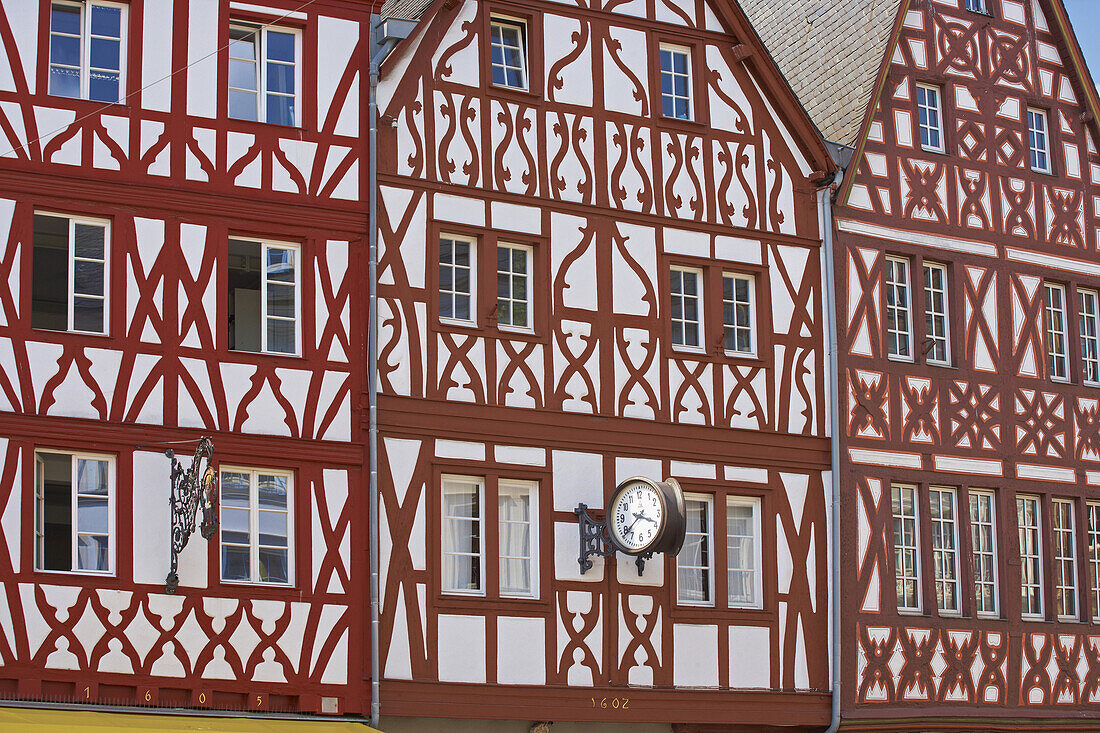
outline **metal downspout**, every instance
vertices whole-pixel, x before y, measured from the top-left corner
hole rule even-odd
[[[380,75],[380,63],[397,42],[388,39],[375,50],[370,60],[369,75],[369,207],[368,222],[369,268],[368,283],[369,293],[367,363],[369,406],[369,543],[371,616],[371,727],[378,728],[380,716],[380,600],[379,536],[378,437],[377,403],[378,399],[377,370],[377,239],[378,235],[377,218],[377,132],[378,128],[377,87]]]
[[[831,387],[828,391],[828,399],[830,422],[831,474],[831,553],[831,588],[830,599],[832,706],[831,722],[825,733],[836,733],[841,721],[841,593],[840,548],[841,544],[840,519],[840,424],[838,410],[839,371],[838,366],[838,343],[836,309],[836,284],[833,254],[833,231],[832,198],[845,171],[841,167],[832,185],[818,191],[821,230],[825,261],[825,307],[829,340],[829,352]]]

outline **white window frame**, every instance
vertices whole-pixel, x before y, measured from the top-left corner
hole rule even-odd
[[[723,272],[722,276],[723,280],[723,329],[722,340],[724,349],[727,354],[733,356],[746,356],[753,357],[757,355],[758,349],[757,343],[758,338],[756,298],[756,276],[751,274],[732,272]],[[737,300],[736,289],[738,281],[747,281],[749,295],[747,305],[749,312],[749,325],[745,327],[736,325],[736,308],[741,302]],[[747,327],[751,347],[748,351],[737,350],[736,345],[738,332],[746,330]],[[733,280],[733,300],[726,300],[725,295],[725,283],[727,279]],[[732,306],[734,313],[734,323],[726,323],[724,315],[726,305]],[[728,348],[727,333],[731,328],[733,332],[735,349]]]
[[[664,114],[664,99],[670,96],[673,100],[673,112],[675,112],[675,100],[685,98],[675,93],[675,84],[673,83],[671,94],[666,94],[661,88],[662,117],[669,119],[679,119],[690,121],[695,120],[695,112],[693,98],[693,82],[692,51],[690,47],[665,43],[659,43],[659,81],[663,84],[663,79],[666,74],[674,78],[686,76],[687,90],[686,100],[687,104],[687,118],[681,118]],[[672,68],[666,70],[661,62],[662,52],[667,52],[673,55],[681,55],[686,59],[687,75],[677,72]]]
[[[1053,555],[1055,578],[1055,611],[1059,620],[1076,620],[1079,615],[1079,608],[1077,587],[1076,536],[1076,517],[1074,501],[1065,499],[1052,499],[1052,516]],[[1072,603],[1072,612],[1066,614],[1067,601]],[[1068,547],[1069,554],[1062,554],[1063,547]],[[1068,520],[1068,525],[1063,525],[1063,520]]]
[[[303,336],[302,309],[302,247],[297,243],[255,239],[230,235],[229,240],[258,246],[260,250],[260,349],[259,353],[278,356],[301,356]],[[293,320],[295,327],[295,335],[294,348],[292,352],[270,350],[268,342],[268,319],[287,321],[292,319],[282,316],[268,315],[268,275],[267,270],[268,252],[273,249],[293,252],[294,278],[293,284],[295,305]],[[248,353],[257,353],[239,349],[233,350]],[[285,285],[289,284],[282,281],[274,281],[279,284]]]
[[[999,570],[997,566],[997,522],[996,497],[993,491],[972,489],[968,491],[970,503],[971,549],[973,558],[975,590],[975,608],[977,616],[994,617],[999,616],[999,599],[998,584]],[[992,610],[980,608],[981,604],[978,600],[978,592],[982,586],[991,586],[993,603]],[[988,579],[980,575],[978,570],[982,557],[990,557],[993,577]],[[982,522],[975,510],[980,509],[978,504],[984,499],[988,501],[989,513],[989,522]],[[982,532],[986,532],[989,540],[989,551],[980,548]]]
[[[52,28],[52,5],[61,5],[80,8],[81,15],[80,58],[80,94],[79,99],[93,101],[102,104],[125,104],[127,100],[126,83],[126,69],[128,42],[128,4],[106,0],[52,0],[48,3],[51,7],[47,30],[47,81],[48,95],[69,98],[55,93],[49,86],[50,78],[49,67],[54,65],[71,68],[68,64],[55,64],[50,56],[49,39],[54,34]],[[120,8],[119,66],[119,98],[113,102],[90,100],[91,54],[91,14],[90,10],[92,6]]]
[[[705,352],[704,307],[704,273],[701,268],[677,265],[671,265],[670,270],[669,282],[670,300],[670,323],[679,322],[682,326],[682,343],[675,343],[675,337],[670,334],[672,347],[677,350],[696,352]],[[686,273],[696,277],[696,295],[688,295],[683,292],[683,277]],[[697,320],[693,321],[687,319],[684,306],[689,299],[695,299]],[[672,272],[681,272],[681,292],[677,293],[672,290]],[[697,345],[687,344],[687,327],[693,323],[696,330]],[[672,313],[671,304],[676,297],[681,299],[681,318],[675,318]]]
[[[918,135],[922,149],[929,152],[946,153],[943,112],[943,95],[941,87],[931,84],[917,83]],[[921,111],[925,112],[926,119],[934,113],[936,117],[936,124],[926,123],[921,120]],[[938,146],[931,143],[933,132],[938,138],[939,142]],[[921,101],[920,91],[924,91],[924,102]],[[926,145],[924,141],[926,131],[929,141]],[[935,95],[933,104],[931,95]]]
[[[1100,620],[1100,503],[1090,502],[1087,505],[1087,529],[1088,539],[1087,550],[1089,566],[1089,581],[1090,607],[1089,611],[1093,620]]]
[[[32,216],[43,216],[68,220],[67,237],[68,252],[67,257],[67,327],[65,332],[99,336],[110,336],[111,236],[111,220],[77,216],[53,211],[35,210]],[[75,250],[76,240],[75,227],[79,224],[104,228],[103,291],[103,331],[83,331],[75,328],[75,271],[76,255]],[[32,230],[31,259],[33,265],[33,252],[34,244]],[[97,298],[98,296],[80,294],[86,298]],[[99,261],[86,258],[80,258],[87,261]]]
[[[913,344],[911,266],[908,258],[889,256],[886,259],[886,270],[884,281],[886,292],[885,304],[886,310],[886,337],[888,359],[909,362],[914,362]],[[903,331],[890,326],[891,310],[894,315],[894,322],[897,323],[899,315],[904,315],[907,328]],[[898,353],[903,338],[908,354],[894,353],[894,343],[898,344]],[[904,275],[904,281],[899,281],[895,276],[900,273]]]
[[[477,325],[477,282],[478,240],[473,237],[443,232],[439,234],[440,245],[443,239],[451,240],[453,243],[462,242],[469,245],[469,292],[462,293],[454,289],[455,285],[454,271],[462,267],[453,263],[447,264],[452,270],[452,278],[451,289],[446,291],[442,289],[441,283],[437,282],[437,308],[438,306],[438,294],[447,293],[451,295],[452,301],[452,313],[454,309],[454,295],[466,295],[469,299],[470,316],[468,320],[439,314],[439,320],[444,323],[465,326]],[[436,254],[437,277],[439,267],[445,264],[441,260],[441,247],[437,247]]]
[[[923,262],[924,281],[926,337],[931,341],[931,347],[927,353],[927,363],[946,366],[951,364],[950,325],[948,295],[948,270],[946,265],[932,262]],[[938,272],[941,279],[942,287],[938,288],[933,285],[933,275]],[[942,345],[944,355],[942,359],[935,356],[938,345]],[[943,309],[936,309],[935,302],[937,294],[941,300]],[[927,329],[930,321],[931,329]]]
[[[1017,494],[1016,499],[1018,537],[1019,543],[1018,549],[1021,560],[1021,617],[1027,619],[1040,619],[1044,617],[1043,578],[1042,543],[1042,507],[1039,497],[1031,495],[1021,495]],[[1038,611],[1030,611],[1024,602],[1023,595],[1025,589],[1036,589],[1039,606]],[[1035,520],[1034,524],[1025,524],[1023,508],[1024,503],[1033,503]],[[1034,561],[1036,576],[1033,583],[1027,583],[1024,576],[1026,564],[1030,561]],[[1025,552],[1024,532],[1033,532],[1035,554]]]
[[[528,54],[528,26],[526,20],[514,17],[494,14],[490,19],[490,82],[493,86],[524,91],[529,91],[530,85]],[[519,30],[521,63],[520,70],[523,82],[521,86],[512,86],[506,82],[499,84],[492,80],[494,67],[499,66],[504,69],[513,68],[506,64],[500,65],[496,64],[492,57],[492,50],[494,45],[493,36],[493,31],[496,26],[503,27],[512,27]],[[507,74],[505,70],[505,79],[507,79]]]
[[[1063,382],[1069,382],[1068,357],[1068,330],[1067,323],[1066,290],[1062,284],[1044,283],[1044,318],[1048,376],[1052,381]],[[1052,293],[1058,293],[1059,304],[1056,309],[1052,301]],[[1054,318],[1055,313],[1060,319],[1060,328],[1055,329]],[[1062,345],[1060,351],[1055,348],[1058,340]]]
[[[1029,151],[1029,163],[1032,171],[1043,173],[1051,173],[1052,169],[1049,120],[1046,110],[1029,107],[1027,111]],[[1036,158],[1040,155],[1046,160],[1044,165],[1037,164]],[[1038,124],[1041,120],[1041,128]]]
[[[293,587],[295,583],[295,523],[294,500],[294,472],[283,469],[252,468],[234,465],[218,465],[219,488],[225,473],[247,474],[249,478],[249,580],[225,579],[222,555],[221,513],[224,509],[219,500],[218,557],[218,576],[220,583],[228,585],[254,585],[264,587]],[[259,502],[259,475],[283,477],[287,479],[287,582],[267,581],[259,579],[259,551],[260,547],[259,534],[260,511]],[[237,542],[228,544],[239,546]]]
[[[527,266],[525,275],[519,275],[512,271],[512,259],[510,254],[509,259],[508,272],[499,270],[499,255],[495,266],[498,280],[501,275],[506,275],[509,279],[509,295],[504,300],[511,304],[523,302],[526,306],[528,325],[520,326],[501,323],[499,306],[502,299],[498,289],[497,302],[497,326],[500,330],[524,333],[534,333],[534,315],[532,291],[533,283],[534,248],[529,245],[501,241],[497,241],[497,248],[498,255],[501,248],[526,252]],[[526,298],[522,300],[514,297],[513,288],[516,277],[522,277],[526,284]]]
[[[763,591],[762,546],[763,542],[762,527],[762,503],[760,498],[743,496],[727,495],[726,500],[727,515],[723,531],[726,538],[726,571],[727,589],[726,600],[728,608],[739,609],[763,609]],[[728,526],[728,510],[730,506],[748,506],[752,508],[753,520],[753,588],[754,598],[752,603],[747,603],[735,601],[730,598],[729,583],[729,574],[734,568],[730,568],[728,543],[729,539]],[[735,568],[742,571],[746,568]]]
[[[904,484],[892,484],[891,489],[891,505],[893,521],[896,525],[900,519],[902,523],[902,537],[896,531],[893,538],[895,574],[895,587],[900,582],[904,588],[904,582],[913,581],[914,589],[914,598],[911,604],[896,592],[898,613],[921,613],[922,604],[920,537],[919,508],[919,492],[916,486]],[[904,563],[898,564],[898,555],[910,551],[913,556],[913,575],[904,575]],[[911,516],[904,513],[904,499],[903,492],[912,492],[911,505],[913,509]],[[904,524],[907,520],[912,523],[912,544],[905,543],[905,529]],[[901,514],[893,513],[894,492],[899,492],[899,506]]]
[[[230,29],[245,30],[260,34],[255,48],[257,65],[256,76],[257,85],[256,94],[256,120],[230,117],[230,119],[267,124],[282,124],[268,121],[266,99],[268,91],[267,62],[268,35],[271,32],[293,36],[295,53],[294,70],[294,120],[292,126],[300,128],[302,124],[302,79],[303,51],[302,29],[286,26],[274,26],[246,21],[230,19],[229,25]],[[226,89],[237,89],[248,92],[254,91],[230,86],[229,73],[227,65]],[[277,96],[291,96],[281,92],[271,92]],[[285,65],[286,62],[275,61]]]
[[[1081,342],[1082,370],[1082,384],[1094,386],[1100,386],[1100,295],[1096,290],[1078,289],[1079,317],[1079,330]]]
[[[486,520],[485,502],[486,484],[484,477],[475,477],[445,473],[441,478],[440,507],[441,526],[440,531],[440,582],[441,592],[446,595],[451,595],[485,597],[487,592],[486,538],[485,534]],[[479,514],[477,518],[479,525],[479,589],[448,588],[445,567],[447,554],[467,554],[465,553],[447,553],[446,533],[448,525],[444,499],[449,486],[461,485],[467,488],[472,486],[477,489]],[[464,521],[472,518],[460,517]]]
[[[703,503],[706,513],[707,533],[687,532],[686,535],[702,537],[705,542],[708,564],[704,566],[687,565],[683,560],[683,552],[676,557],[676,566],[677,604],[682,606],[703,607],[713,607],[715,594],[714,579],[715,564],[714,551],[714,497],[709,494],[688,493],[684,495],[685,505],[690,501]],[[707,571],[706,600],[698,600],[684,597],[681,591],[679,578],[681,569],[693,571]]]
[[[497,481],[497,528],[498,568],[497,588],[501,598],[521,598],[538,599],[540,594],[538,516],[538,491],[539,485],[537,481],[502,478]],[[500,519],[499,512],[500,493],[513,490],[528,493],[529,498],[528,541],[528,560],[530,564],[530,579],[531,587],[528,592],[506,592],[501,586],[503,575],[500,571],[500,560],[507,559],[502,554],[500,538],[502,538],[501,525],[507,523],[522,524],[522,522],[505,522]],[[482,545],[484,549],[485,540],[482,536]],[[482,571],[484,576],[485,567]]]
[[[959,560],[958,503],[956,489],[939,486],[930,486],[929,491],[932,556],[937,607],[941,615],[961,615],[961,589]],[[950,520],[943,518],[944,497],[950,497],[952,516]],[[954,586],[954,608],[944,605],[948,588]],[[951,547],[945,547],[944,540],[950,538]],[[932,512],[933,503],[938,504],[938,512]],[[952,577],[947,577],[949,569]],[[938,539],[940,547],[936,548]]]
[[[116,558],[118,540],[117,525],[116,483],[117,479],[116,460],[114,455],[58,449],[36,448],[34,452],[35,535],[34,560],[35,571],[40,573],[90,575],[112,577],[116,574]],[[79,546],[78,483],[77,465],[80,459],[107,462],[108,570],[79,569]],[[40,469],[39,454],[69,455],[71,462],[70,489],[71,512],[70,552],[70,570],[48,570],[44,568],[45,539],[44,484],[39,478],[44,478],[44,471]]]
[[[982,13],[983,14],[987,12],[984,6],[984,0],[965,0],[966,11],[967,10],[971,12]]]

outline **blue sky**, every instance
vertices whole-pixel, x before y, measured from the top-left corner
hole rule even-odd
[[[1100,83],[1100,0],[1064,0],[1076,35],[1084,53],[1091,74],[1095,82]]]

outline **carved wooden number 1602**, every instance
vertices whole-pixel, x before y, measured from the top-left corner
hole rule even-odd
[[[592,707],[604,709],[611,708],[618,710],[624,710],[628,709],[629,702],[629,698],[621,698],[615,697],[609,698],[605,697],[597,699],[591,696]]]

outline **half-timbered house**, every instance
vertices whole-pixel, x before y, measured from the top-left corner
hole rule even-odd
[[[363,244],[366,238],[363,71],[371,3],[208,0],[2,0],[0,9],[0,434],[0,697],[24,700],[308,713],[359,713],[366,647],[365,514],[358,412],[363,380]],[[212,438],[221,491],[220,531],[207,542],[195,533],[180,558],[176,593],[165,592],[172,537],[169,448],[187,464],[201,436]]]
[[[1096,94],[1061,0],[907,0],[879,3],[746,0],[743,4],[816,123],[846,166],[833,206],[839,359],[842,615],[844,729],[874,730],[1094,729],[1100,695],[1100,362],[1097,337],[1100,320],[1100,167]]]
[[[379,388],[381,515],[381,652],[383,726],[395,730],[435,729],[422,718],[475,718],[480,730],[494,730],[492,720],[640,722],[761,730],[764,726],[823,727],[829,720],[826,378],[821,253],[815,186],[833,170],[827,151],[734,2],[695,0],[609,0],[591,3],[438,0],[390,3],[382,12],[419,20],[416,31],[385,61],[379,93]],[[598,558],[587,573],[578,565],[578,504],[600,512],[616,483],[634,475],[678,478],[687,495],[687,540],[677,559],[656,556],[639,571],[630,557]]]

